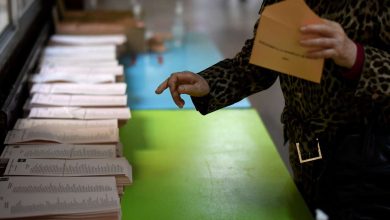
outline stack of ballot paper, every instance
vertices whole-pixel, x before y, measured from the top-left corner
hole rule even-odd
[[[121,218],[120,202],[117,193],[117,189],[114,177],[13,177],[0,177],[0,190],[1,194],[0,207],[0,218],[19,219],[78,219],[95,220],[99,219],[116,220]]]
[[[63,45],[77,46],[78,45],[120,45],[125,43],[126,41],[126,36],[121,34],[107,35],[64,35],[56,34],[51,37],[50,42],[51,43]]]
[[[25,116],[17,120],[13,128],[9,130],[4,141],[5,146],[0,158],[0,218],[41,219],[120,219],[120,198],[124,192],[124,187],[132,184],[132,166],[122,155],[122,145],[119,138],[119,127],[127,123],[131,116],[126,94],[126,85],[123,81],[123,67],[118,64],[116,46],[126,40],[122,35],[108,36],[73,36],[53,35],[49,45],[43,50],[38,69],[30,79],[30,96],[24,106]]]
[[[123,10],[82,10],[84,11],[76,10],[71,10],[64,6],[61,1],[57,1],[57,7],[52,11],[55,28],[57,34],[66,35],[81,35],[88,36],[92,35],[96,36],[103,35],[113,35],[122,34],[126,35],[127,41],[125,50],[131,51],[133,53],[146,52],[146,47],[145,36],[146,28],[143,21],[140,17],[134,15],[133,11]]]
[[[88,159],[44,159],[20,158],[2,159],[2,165],[6,168],[2,176],[45,176],[72,177],[85,176],[83,177],[92,176],[111,176],[115,177],[117,187],[120,195],[123,191],[123,187],[128,186],[132,183],[132,172],[131,167],[125,158],[120,157],[118,158],[110,158]]]
[[[119,121],[119,126],[123,125],[131,116],[127,105],[126,84],[123,83],[124,77],[123,66],[118,64],[116,46],[124,43],[127,38],[123,35],[101,35],[97,36],[91,35],[53,35],[50,39],[50,45],[43,49],[38,71],[30,77],[31,89],[31,95],[24,106],[24,110],[26,114],[27,118],[42,119],[66,119],[89,120],[115,119]]]

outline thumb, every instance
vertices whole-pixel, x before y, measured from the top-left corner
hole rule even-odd
[[[178,86],[177,91],[181,94],[185,94],[192,95],[194,93],[194,89],[195,89],[193,85],[192,85],[184,84],[186,85],[182,85]]]
[[[195,84],[183,84],[185,85],[180,85],[177,90],[180,94],[187,94],[191,96],[199,97],[204,95],[205,92],[202,92],[200,87]]]

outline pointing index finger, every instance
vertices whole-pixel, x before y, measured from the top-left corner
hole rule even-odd
[[[159,85],[155,91],[156,94],[161,94],[164,90],[168,88],[168,82],[169,78],[167,79]]]

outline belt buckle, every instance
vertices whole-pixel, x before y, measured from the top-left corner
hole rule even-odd
[[[306,159],[302,159],[301,151],[300,150],[300,146],[299,142],[295,143],[297,149],[299,160],[301,164],[304,163],[317,160],[322,159],[322,155],[319,142],[316,138],[317,142],[318,156],[316,157],[314,157]]]

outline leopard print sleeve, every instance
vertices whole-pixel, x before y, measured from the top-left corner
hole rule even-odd
[[[244,46],[240,52],[233,58],[223,60],[199,73],[198,74],[205,78],[210,87],[210,93],[203,97],[191,97],[192,100],[197,110],[202,114],[206,114],[230,105],[252,94],[269,88],[276,80],[278,76],[277,72],[250,64],[249,60],[259,20],[258,19],[254,27],[254,37],[246,41]],[[265,1],[264,5],[269,4],[274,1]],[[261,12],[263,7],[262,6],[260,10]]]
[[[382,96],[390,98],[390,53],[384,50],[369,46],[365,46],[364,49],[365,56],[365,60],[363,66],[363,70],[359,82],[356,94],[358,96],[370,96],[376,98]],[[390,38],[390,32],[388,32],[389,36]]]
[[[390,98],[390,33],[389,29],[390,25],[390,1],[384,1],[385,5],[380,5],[375,15],[371,15],[374,20],[372,23],[376,24],[376,28],[372,29],[375,34],[375,39],[365,43],[364,50],[364,54],[365,58],[362,73],[357,88],[356,95],[361,96],[370,96],[375,99],[379,98],[386,99]]]

